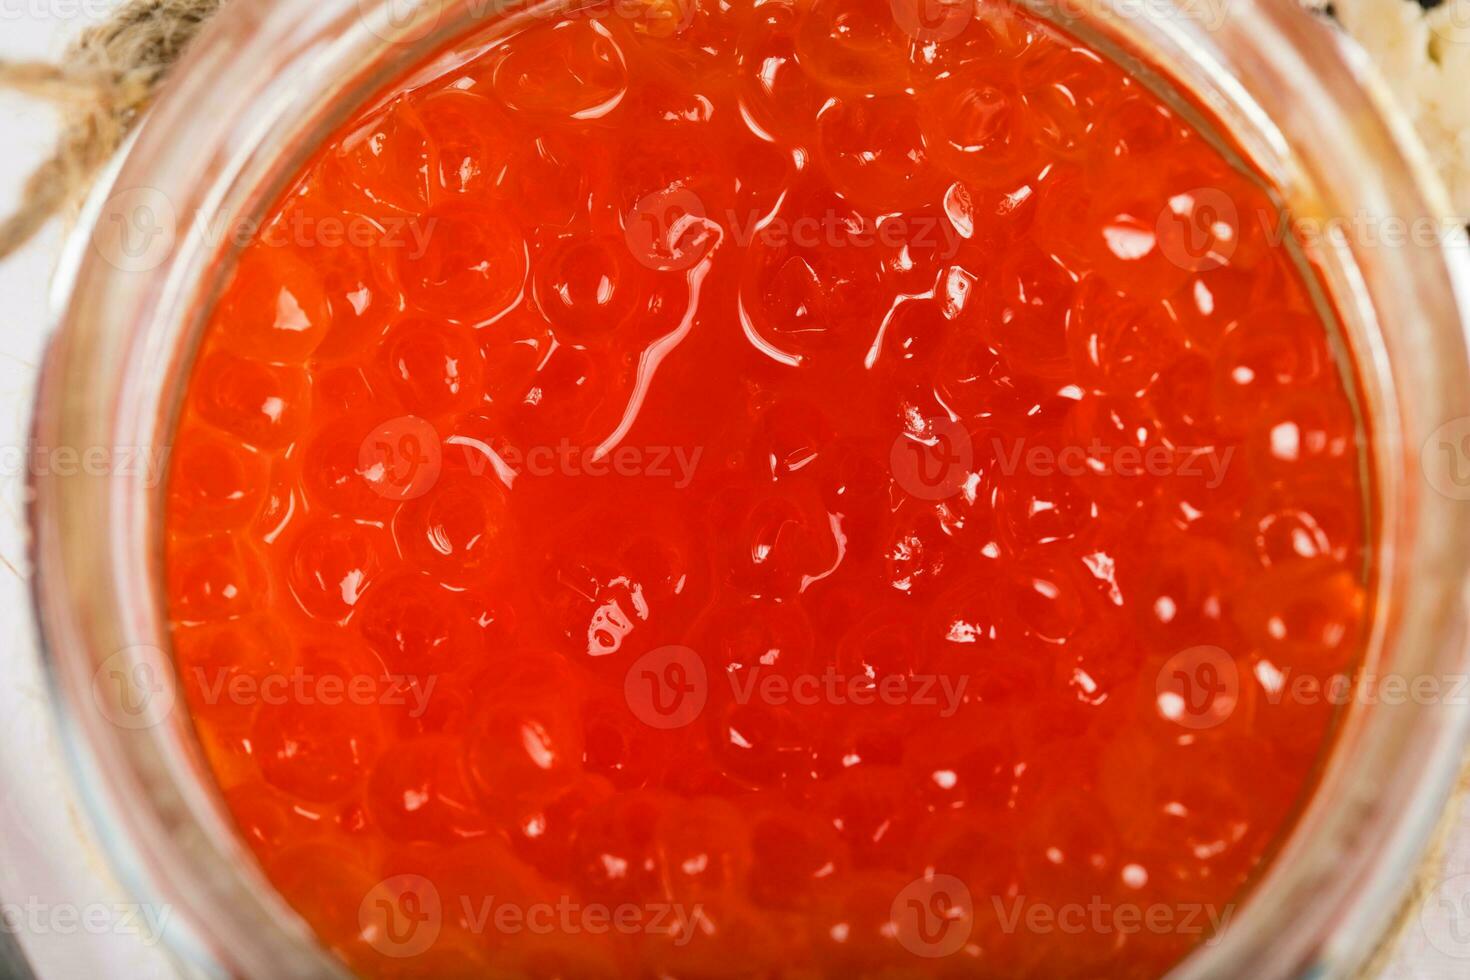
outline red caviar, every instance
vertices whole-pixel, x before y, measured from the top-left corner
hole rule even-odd
[[[1364,632],[1366,510],[1354,410],[1304,274],[1278,238],[1269,194],[1155,95],[1069,37],[996,0],[926,19],[889,0],[630,4],[530,19],[472,57],[442,60],[332,137],[248,249],[206,332],[179,424],[167,505],[167,582],[177,661],[198,732],[235,820],[273,882],[327,944],[362,974],[390,976],[1158,976],[1230,916],[1308,789],[1334,717],[1329,699],[1293,696],[1293,680],[1351,670]]]

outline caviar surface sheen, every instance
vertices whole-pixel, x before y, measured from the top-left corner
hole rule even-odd
[[[1159,976],[1230,918],[1308,791],[1334,718],[1328,699],[1294,697],[1292,680],[1351,671],[1363,641],[1367,519],[1353,404],[1304,273],[1274,231],[1278,213],[1257,180],[1136,80],[1064,34],[995,0],[922,19],[885,0],[669,1],[536,15],[403,81],[325,143],[245,251],[210,321],[185,394],[167,487],[166,582],[176,661],[196,728],[230,811],[271,881],[337,956],[369,976]]]

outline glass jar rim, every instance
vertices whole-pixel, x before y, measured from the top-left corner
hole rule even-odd
[[[186,216],[258,214],[296,168],[289,163],[400,72],[508,7],[493,0],[282,0],[270,5],[228,4],[200,38],[91,198],[70,241],[56,285],[56,332],[41,375],[33,431],[37,445],[164,446],[177,376],[193,351],[219,252]],[[136,895],[162,896],[181,913],[172,939],[186,958],[221,974],[311,976],[345,972],[269,885],[229,823],[179,710],[139,726],[119,722],[97,680],[108,664],[153,664],[165,648],[155,519],[162,492],[137,476],[117,473],[98,478],[35,474],[30,512],[36,604],[53,696],[73,771],[108,856]],[[1290,206],[1323,214],[1448,215],[1446,197],[1361,51],[1289,0],[1021,0],[1063,25],[1093,27],[1189,90],[1284,188]],[[1378,643],[1399,669],[1442,676],[1467,673],[1463,589],[1470,576],[1470,515],[1463,503],[1431,491],[1419,470],[1419,453],[1442,423],[1470,416],[1470,365],[1464,332],[1470,300],[1470,252],[1459,239],[1385,250],[1343,240],[1339,283],[1364,318],[1352,340],[1368,377],[1383,524],[1379,529]],[[1244,906],[1217,940],[1195,950],[1175,971],[1179,977],[1284,976],[1319,967],[1334,974],[1362,961],[1401,898],[1456,777],[1470,722],[1467,707],[1442,703],[1349,712],[1315,797]],[[141,204],[168,211],[175,237],[149,259],[108,246],[108,228]]]

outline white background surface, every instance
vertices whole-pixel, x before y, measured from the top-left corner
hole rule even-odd
[[[28,604],[23,516],[23,475],[12,466],[0,471],[0,722],[0,901],[28,920],[18,934],[44,980],[105,976],[140,978],[172,975],[162,951],[141,941],[114,906],[128,899],[113,886],[88,844],[79,816],[72,805],[45,711]],[[20,254],[0,264],[0,451],[24,447],[34,381],[46,334],[46,291],[61,241],[60,223],[56,223]],[[1462,980],[1470,975],[1470,814],[1463,814],[1437,882],[1443,885],[1405,930],[1398,953],[1383,976],[1395,980]],[[0,0],[0,58],[57,59],[70,38],[107,0]],[[8,211],[17,200],[26,174],[45,157],[55,133],[55,118],[47,107],[0,91],[0,211]],[[108,908],[105,929],[65,928],[67,910],[87,912],[93,905]]]

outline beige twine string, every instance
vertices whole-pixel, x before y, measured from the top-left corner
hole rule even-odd
[[[0,260],[23,246],[50,218],[78,200],[142,114],[165,76],[201,27],[219,7],[223,0],[129,0],[106,23],[85,30],[68,49],[60,65],[0,60],[0,85],[54,103],[62,113],[64,125],[57,149],[27,180],[18,210],[0,223]]]
[[[0,85],[51,102],[62,111],[65,125],[56,152],[28,178],[19,210],[0,223],[0,260],[26,243],[50,218],[79,199],[142,114],[169,71],[206,21],[218,10],[224,0],[129,0],[107,23],[86,30],[68,49],[61,65],[0,60]],[[1372,976],[1388,962],[1391,952],[1440,872],[1445,843],[1459,806],[1450,805],[1422,863],[1420,876],[1393,923],[1385,923],[1382,940],[1360,976]],[[1460,786],[1460,799],[1470,790],[1470,772]],[[1303,0],[1310,6],[1320,6],[1324,0]]]

